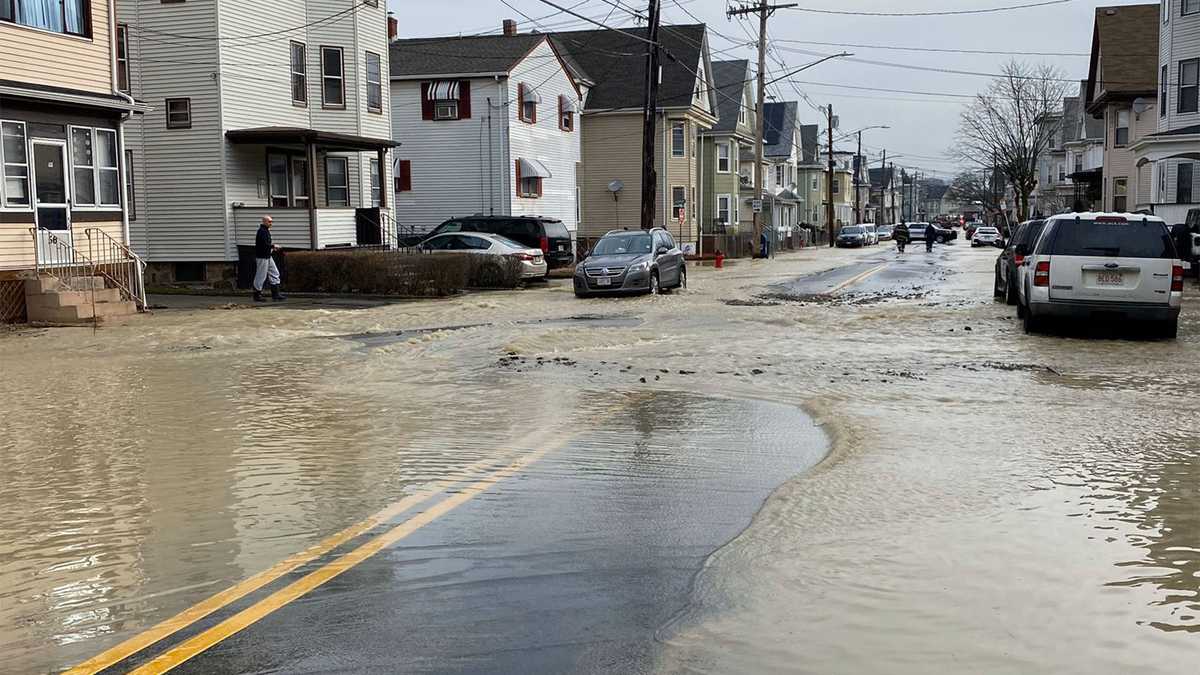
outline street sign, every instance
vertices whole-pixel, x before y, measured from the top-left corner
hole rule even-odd
[[[763,201],[760,199],[752,199],[751,202],[751,208],[754,213],[762,213]]]

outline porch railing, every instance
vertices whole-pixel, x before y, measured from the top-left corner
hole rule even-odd
[[[147,305],[144,281],[145,262],[126,245],[117,240],[100,228],[85,228],[85,234],[88,239],[89,256],[95,266],[97,273],[121,291],[124,300],[136,302],[139,310],[145,310]]]
[[[31,227],[29,231],[33,240],[34,250],[35,271],[38,277],[48,276],[57,280],[67,289],[83,290],[91,287],[92,277],[95,277],[95,265],[91,259],[75,248],[71,242],[63,238],[53,230],[40,230]]]

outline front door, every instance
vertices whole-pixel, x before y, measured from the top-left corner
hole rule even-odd
[[[34,201],[38,236],[39,260],[46,262],[63,262],[65,249],[50,245],[55,239],[68,246],[71,244],[70,214],[68,190],[68,176],[66,164],[66,144],[62,141],[33,140],[34,181]]]

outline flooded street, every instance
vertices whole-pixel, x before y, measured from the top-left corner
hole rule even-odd
[[[1177,342],[1115,336],[1026,336],[1010,307],[991,299],[994,252],[961,244],[897,254],[893,247],[807,252],[719,269],[692,269],[687,291],[654,297],[577,301],[568,282],[438,301],[357,306],[299,301],[283,306],[167,309],[119,327],[0,332],[1,496],[10,516],[0,523],[0,673],[178,668],[184,672],[780,672],[1193,673],[1200,657],[1200,296],[1190,280]]]

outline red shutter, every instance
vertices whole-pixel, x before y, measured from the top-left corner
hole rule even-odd
[[[524,114],[524,83],[518,83],[517,88],[517,99],[518,119],[522,121],[526,121]]]
[[[397,191],[412,191],[411,164],[411,160],[400,160],[398,176],[396,177]]]
[[[565,131],[567,130],[563,123],[564,111],[564,98],[561,94],[558,97],[558,123],[559,129]]]
[[[459,92],[458,107],[459,119],[467,119],[471,118],[471,103],[470,80],[463,80],[459,82]]]
[[[538,197],[542,197],[543,193],[543,178],[539,177],[536,181],[537,189],[537,193],[536,193]]]
[[[428,95],[432,82],[423,82],[420,84],[421,114],[423,120],[434,120],[434,102],[430,100]]]
[[[532,107],[532,113],[528,122],[532,124],[535,124],[537,120],[537,103],[535,102]]]
[[[520,197],[522,193],[521,186],[521,174],[520,159],[514,160],[515,166],[515,186],[516,196]]]

